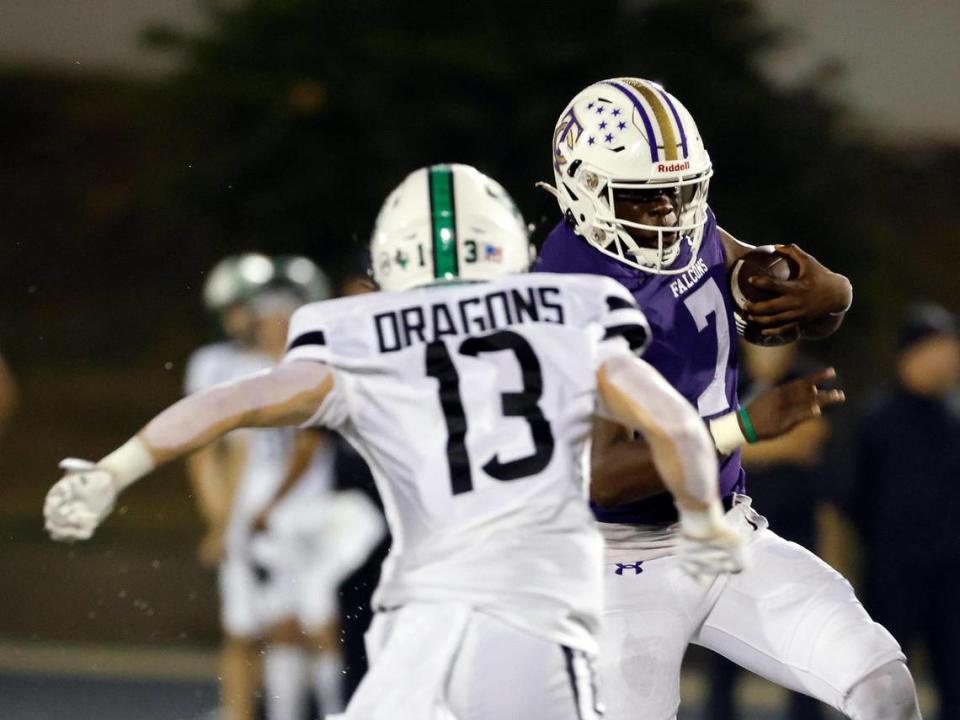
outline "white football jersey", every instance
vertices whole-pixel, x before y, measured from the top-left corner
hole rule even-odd
[[[272,364],[268,357],[238,343],[229,341],[223,341],[204,345],[193,352],[187,362],[183,388],[187,394],[192,394],[226,382],[232,381],[244,376],[268,367]]]
[[[295,430],[287,428],[236,431],[230,435],[245,442],[246,450],[244,469],[233,500],[226,541],[235,549],[246,545],[252,520],[274,496],[284,478],[291,459]],[[198,392],[223,383],[233,381],[273,366],[276,362],[268,355],[232,342],[220,342],[204,346],[195,351],[188,360],[185,378],[185,390],[189,393]],[[331,443],[325,441],[296,486],[281,500],[281,506],[297,503],[301,499],[318,497],[333,488],[334,455]]]
[[[335,386],[309,423],[327,426],[343,433],[370,464],[385,506],[394,541],[373,603],[377,609],[396,607],[412,601],[461,601],[519,627],[562,644],[592,652],[601,608],[602,543],[586,501],[586,481],[579,469],[597,405],[596,370],[611,350],[621,351],[625,343],[639,353],[650,338],[647,322],[628,292],[616,281],[603,277],[537,273],[482,283],[427,287],[396,293],[375,293],[312,304],[299,309],[292,319],[286,361],[324,361],[334,373]]]

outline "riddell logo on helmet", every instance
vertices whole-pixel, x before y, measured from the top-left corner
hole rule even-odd
[[[657,172],[663,173],[668,172],[678,172],[690,169],[690,161],[685,161],[681,163],[659,163],[657,166]]]

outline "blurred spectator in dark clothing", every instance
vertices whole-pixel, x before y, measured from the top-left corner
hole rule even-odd
[[[957,386],[960,381],[960,342],[954,317],[942,307],[931,305],[912,306],[905,315],[898,335],[897,384],[876,399],[862,417],[855,449],[855,463],[848,511],[864,540],[866,605],[875,619],[886,626],[904,646],[919,639],[926,645],[941,704],[939,716],[942,720],[960,719],[960,614],[956,608],[960,592],[960,497],[957,484],[960,477],[960,405]]]
[[[748,492],[756,509],[769,520],[771,529],[784,538],[798,543],[813,551],[817,549],[817,516],[826,499],[818,468],[830,433],[830,423],[822,416],[801,424],[779,438],[744,446],[742,458],[747,474]],[[800,354],[798,342],[773,348],[741,343],[740,402],[744,404],[770,388],[820,370],[824,366]],[[742,715],[735,710],[734,688],[741,668],[718,655],[711,654],[707,665],[711,688],[704,716],[709,720],[731,720]],[[823,717],[820,702],[803,695],[791,692],[787,717],[791,720],[818,720]]]

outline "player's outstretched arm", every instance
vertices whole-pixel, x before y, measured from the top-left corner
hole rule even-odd
[[[44,507],[47,529],[53,538],[59,540],[87,539],[112,509],[117,494],[156,467],[198,449],[237,428],[300,425],[312,417],[333,387],[333,376],[322,363],[294,362],[284,364],[258,374],[187,397],[163,411],[125,444],[96,463],[72,459],[65,460],[60,466],[68,473],[48,491]]]
[[[649,364],[626,352],[608,358],[599,367],[597,380],[600,397],[606,410],[618,422],[643,434],[649,448],[652,461],[664,483],[673,495],[681,517],[681,532],[687,542],[682,551],[684,568],[693,576],[700,577],[742,569],[741,539],[725,518],[718,494],[718,472],[714,445],[702,421],[692,406]]]

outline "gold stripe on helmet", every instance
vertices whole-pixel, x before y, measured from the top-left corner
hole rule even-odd
[[[672,118],[669,112],[656,92],[650,88],[644,83],[634,78],[627,78],[623,81],[639,92],[651,108],[662,135],[666,160],[679,160],[677,137],[674,128]]]

